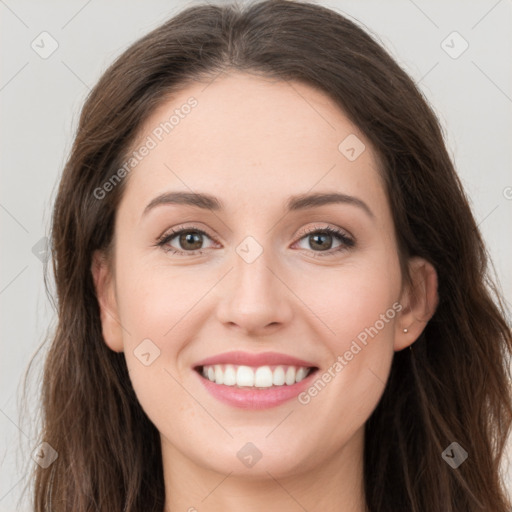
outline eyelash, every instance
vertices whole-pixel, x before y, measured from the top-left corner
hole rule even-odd
[[[330,256],[350,249],[355,246],[355,241],[344,232],[338,229],[328,226],[323,227],[315,227],[306,231],[297,241],[299,241],[314,233],[330,234],[339,239],[342,243],[339,247],[325,251],[308,251],[316,255],[313,257],[321,257]],[[214,241],[218,243],[215,239],[202,230],[193,226],[185,227],[180,226],[165,234],[160,237],[155,245],[162,248],[167,253],[177,254],[191,256],[199,255],[204,253],[207,249],[200,249],[193,251],[182,251],[166,245],[178,235],[187,232],[192,232],[206,236]]]

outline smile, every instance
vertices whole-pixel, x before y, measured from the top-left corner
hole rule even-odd
[[[200,368],[201,375],[210,381],[220,385],[243,387],[264,388],[284,386],[289,386],[302,381],[314,368],[309,367],[283,366],[269,366],[269,365],[254,367],[239,365],[226,364],[226,365],[217,364],[215,365],[205,365]]]
[[[233,407],[249,410],[273,408],[295,398],[309,386],[319,368],[310,362],[287,355],[267,352],[258,354],[237,351],[218,355],[201,361],[192,368],[207,392],[217,400]]]

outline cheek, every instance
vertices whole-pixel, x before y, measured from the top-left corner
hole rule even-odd
[[[308,412],[313,420],[326,404],[332,404],[331,419],[346,425],[350,423],[354,429],[363,424],[376,406],[385,386],[394,353],[395,326],[402,308],[399,299],[401,278],[398,261],[383,260],[382,264],[374,260],[370,263],[358,262],[357,266],[328,271],[328,275],[318,274],[314,287],[309,282],[308,305],[323,325],[321,342],[328,350],[330,357],[315,381],[302,397],[301,403],[310,407]],[[320,323],[315,319],[313,323]]]
[[[401,309],[397,304],[400,295],[401,279],[398,261],[390,259],[380,259],[371,257],[366,260],[362,258],[349,264],[335,268],[317,269],[314,275],[297,281],[295,290],[304,300],[311,311],[325,326],[324,332],[332,334],[324,337],[332,350],[338,352],[347,350],[352,340],[358,337],[364,343],[365,331],[376,326],[380,339],[392,336],[392,328],[398,315],[397,309]]]
[[[119,266],[118,281],[117,289],[119,314],[130,335],[125,338],[131,345],[140,342],[140,338],[151,338],[162,348],[164,341],[170,338],[174,331],[204,293],[200,284],[191,274],[186,276],[186,272],[178,272],[170,273],[167,269],[151,267],[140,261],[136,262],[128,260],[126,264]]]
[[[190,369],[178,367],[181,352],[193,335],[191,322],[194,318],[194,307],[203,292],[198,287],[188,286],[191,280],[172,279],[161,270],[139,265],[125,265],[125,270],[129,268],[134,269],[124,274],[126,278],[118,280],[119,312],[123,325],[124,352],[131,381],[139,402],[146,413],[160,431],[177,432],[188,427],[179,424],[182,418],[191,418],[195,416],[194,403],[179,382],[183,381],[184,371]],[[172,424],[166,420],[170,418],[174,418]]]

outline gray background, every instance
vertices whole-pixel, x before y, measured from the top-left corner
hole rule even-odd
[[[112,60],[134,41],[192,2],[170,1],[31,1],[0,0],[0,30],[2,57],[0,62],[1,154],[0,220],[2,245],[0,273],[1,332],[0,375],[0,511],[29,510],[28,504],[18,507],[16,503],[26,482],[36,433],[38,382],[32,377],[27,410],[20,409],[21,381],[30,357],[35,353],[55,319],[43,285],[43,266],[38,256],[43,251],[58,177],[70,148],[80,106],[89,90]],[[329,1],[321,3],[356,19],[375,35],[418,84],[435,109],[445,130],[447,143],[468,194],[495,265],[497,275],[508,303],[512,302],[512,239],[510,232],[512,213],[511,137],[512,131],[512,0],[448,1],[405,0],[385,1]],[[40,53],[51,48],[51,37],[59,46],[48,58],[41,58]],[[35,359],[36,377],[43,360],[47,342]],[[469,44],[467,50],[457,56],[465,43]],[[512,492],[512,471],[507,477]],[[450,36],[455,30],[463,37]],[[51,36],[39,36],[45,30]],[[38,54],[32,47],[38,45]]]

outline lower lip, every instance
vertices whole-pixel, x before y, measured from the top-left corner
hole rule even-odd
[[[244,409],[265,409],[278,406],[296,397],[309,386],[312,379],[317,372],[316,370],[310,372],[306,378],[299,382],[291,385],[278,386],[267,388],[241,387],[223,385],[217,384],[205,378],[196,371],[195,372],[202,383],[205,387],[214,397],[223,402],[232,406]]]

